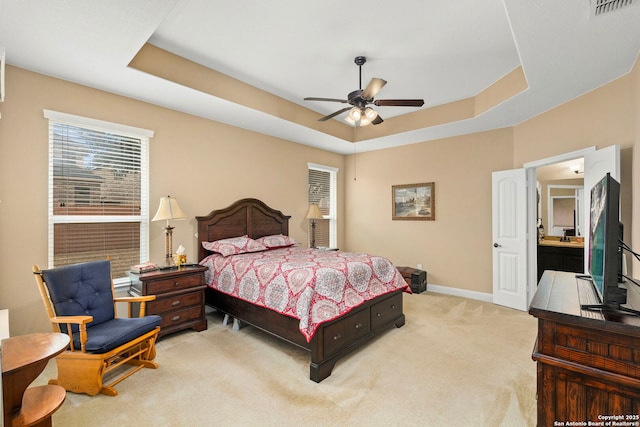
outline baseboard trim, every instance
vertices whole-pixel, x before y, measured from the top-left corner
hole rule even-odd
[[[492,294],[481,292],[467,290],[445,286],[435,285],[428,283],[427,286],[427,291],[449,295],[463,297],[482,301],[491,303],[493,302],[493,298]]]

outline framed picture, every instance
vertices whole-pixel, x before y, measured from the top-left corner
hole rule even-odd
[[[435,182],[403,185],[396,185],[392,186],[392,220],[435,220]]]

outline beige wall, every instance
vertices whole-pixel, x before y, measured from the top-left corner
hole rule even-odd
[[[640,162],[634,155],[634,147],[640,144],[640,66],[636,65],[632,73],[512,128],[422,143],[391,149],[348,156],[346,163],[345,186],[347,203],[345,234],[348,249],[384,254],[398,265],[415,266],[420,262],[427,271],[429,283],[483,293],[492,293],[491,188],[491,172],[522,167],[524,163],[543,159],[593,146],[601,148],[615,144],[621,144],[622,219],[625,224],[625,240],[634,234],[635,247],[640,247],[640,237],[634,230],[640,229],[640,220],[634,219],[631,201],[640,187],[640,178],[631,173]],[[436,181],[436,222],[391,221],[391,185]]]
[[[525,163],[550,157],[592,146],[604,147],[619,143],[624,148],[633,146],[634,137],[634,120],[638,120],[633,111],[633,97],[630,88],[631,80],[629,76],[625,76],[582,96],[524,122],[514,127],[514,166],[520,167]]]
[[[513,161],[512,129],[497,130],[365,153],[350,155],[345,164],[346,215],[345,234],[348,249],[386,255],[397,265],[416,266],[421,263],[428,274],[428,283],[487,293],[492,290],[491,183],[491,171],[511,169]],[[436,221],[392,221],[391,201],[392,185],[418,183],[435,182]]]
[[[0,308],[10,308],[11,335],[50,329],[30,270],[34,262],[45,268],[47,264],[47,218],[48,122],[43,116],[43,108],[153,130],[155,135],[150,142],[150,213],[154,213],[160,197],[169,194],[177,198],[183,209],[192,219],[174,222],[174,249],[179,244],[186,246],[189,259],[194,260],[197,253],[194,235],[196,230],[195,216],[208,214],[212,208],[223,208],[241,197],[255,197],[291,216],[290,234],[300,242],[306,241],[307,161],[336,167],[343,173],[344,156],[274,138],[203,119],[8,66],[6,70],[7,97],[0,105],[0,280]],[[164,258],[163,223],[150,223],[150,259],[158,261]],[[343,202],[339,199],[338,223],[343,223]],[[345,194],[340,180],[339,195]]]
[[[637,64],[631,74],[512,128],[492,131],[347,156],[339,155],[273,138],[7,66],[7,98],[0,106],[0,224],[0,308],[10,308],[12,335],[49,329],[30,270],[33,263],[47,265],[47,123],[42,114],[43,108],[154,130],[155,135],[150,144],[150,211],[154,211],[160,196],[170,194],[178,198],[183,209],[192,217],[225,206],[242,197],[256,197],[292,216],[290,234],[301,242],[306,240],[305,214],[307,161],[339,167],[339,248],[385,255],[398,265],[424,264],[432,284],[491,294],[491,172],[519,167],[525,163],[595,145],[599,147],[622,144],[623,221],[635,247],[640,247],[640,222],[632,214],[640,197],[630,197],[640,189],[640,178],[631,171],[640,169],[640,159],[635,148],[640,146],[640,68]],[[391,221],[391,185],[435,181],[436,221]],[[174,245],[183,244],[192,260],[195,253],[195,223],[193,219],[175,224]],[[162,225],[151,223],[151,259],[162,259],[164,248]]]
[[[634,218],[632,201],[640,188],[640,183],[634,182],[633,173],[634,149],[640,136],[637,132],[640,112],[638,108],[638,92],[634,87],[634,75],[636,80],[640,68],[637,63],[632,73],[627,75],[514,127],[514,167],[520,167],[525,163],[543,159],[593,146],[602,148],[616,144],[621,146],[621,219],[625,227],[625,241],[632,243],[633,230],[640,227],[640,222]]]

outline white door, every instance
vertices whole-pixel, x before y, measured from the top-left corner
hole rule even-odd
[[[526,178],[525,169],[517,169],[492,173],[492,211],[493,261],[493,303],[525,311],[528,307],[527,294],[527,254],[526,239],[527,221]]]
[[[585,154],[584,159],[584,186],[583,219],[583,229],[582,233],[585,238],[584,252],[585,268],[585,272],[588,272],[589,246],[590,208],[591,194],[591,190],[595,184],[603,178],[608,172],[616,181],[620,182],[620,145],[614,145]]]

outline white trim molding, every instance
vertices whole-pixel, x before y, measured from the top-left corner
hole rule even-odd
[[[456,288],[446,286],[436,285],[429,283],[427,285],[427,291],[448,295],[461,297],[492,303],[493,299],[492,294],[487,293]]]

